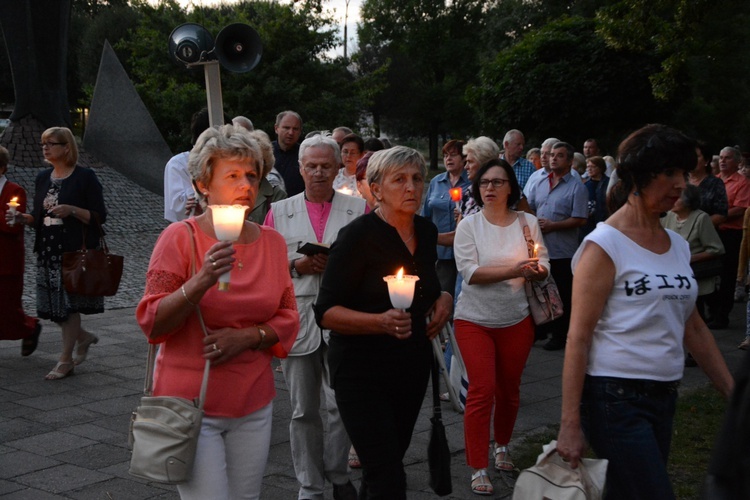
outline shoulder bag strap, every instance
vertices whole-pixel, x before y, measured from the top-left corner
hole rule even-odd
[[[153,374],[155,367],[155,360],[157,352],[157,344],[149,344],[149,350],[147,362],[146,377],[144,389],[144,394],[148,396],[152,395],[153,385]],[[199,396],[196,402],[197,407],[203,409],[208,383],[208,377],[210,369],[210,361],[206,360],[203,377]],[[196,272],[196,247],[193,230],[189,223],[183,221],[190,235],[191,249],[191,276],[194,276]],[[202,315],[199,307],[195,306],[196,313],[205,336],[208,335]]]
[[[525,239],[527,243],[527,249],[529,257],[533,257],[533,249],[535,242],[531,237],[529,232],[528,236],[524,229],[528,227],[524,212],[521,211],[517,212],[522,231]]]

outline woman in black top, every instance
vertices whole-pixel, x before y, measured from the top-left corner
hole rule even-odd
[[[409,444],[424,396],[430,371],[432,353],[429,339],[436,336],[449,318],[453,303],[451,295],[441,291],[434,265],[436,258],[437,229],[432,223],[416,214],[420,207],[426,169],[423,157],[411,148],[396,147],[374,153],[368,165],[367,179],[380,206],[376,210],[357,219],[341,230],[330,254],[315,309],[319,326],[332,330],[329,348],[329,363],[338,406],[347,431],[359,455],[363,470],[360,499],[382,499],[397,500],[406,498],[406,477],[402,461]],[[412,306],[406,312],[393,308],[383,277],[396,274],[402,266],[405,274],[418,276]]]
[[[79,250],[82,246],[84,235],[86,248],[97,248],[99,244],[99,231],[95,223],[105,223],[106,215],[102,187],[93,171],[76,165],[78,158],[78,151],[75,139],[68,128],[55,127],[46,130],[42,135],[42,147],[45,160],[52,167],[41,172],[36,179],[33,212],[36,234],[34,250],[37,255],[37,316],[59,323],[62,330],[62,349],[57,366],[45,376],[47,380],[56,380],[72,375],[74,366],[85,361],[90,344],[98,342],[98,338],[81,327],[80,314],[93,314],[103,312],[103,297],[80,296],[66,292],[62,279],[62,253]],[[73,358],[74,347],[77,355]]]

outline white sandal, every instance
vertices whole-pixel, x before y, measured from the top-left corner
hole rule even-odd
[[[486,496],[493,495],[494,491],[493,485],[489,479],[486,469],[480,469],[471,475],[471,490],[474,494]]]
[[[513,471],[515,467],[512,461],[509,460],[510,457],[508,448],[505,444],[504,446],[498,446],[494,449],[493,454],[495,461],[495,468],[497,471],[506,472]]]

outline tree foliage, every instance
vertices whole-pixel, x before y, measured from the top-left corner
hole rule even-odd
[[[391,131],[404,136],[429,136],[432,166],[436,168],[438,136],[461,136],[473,129],[470,110],[464,96],[465,87],[475,79],[478,69],[478,53],[479,35],[482,31],[484,2],[477,0],[458,0],[450,2],[443,0],[364,0],[361,11],[362,21],[358,29],[360,44],[360,78],[375,79],[380,85],[369,97],[370,111]]]
[[[614,143],[621,135],[639,124],[646,113],[655,111],[655,104],[650,95],[648,76],[655,65],[626,51],[610,49],[596,34],[594,21],[579,17],[565,17],[525,36],[520,42],[499,53],[495,60],[483,67],[480,85],[470,90],[472,102],[485,129],[500,132],[513,128],[520,128],[527,136],[527,142],[537,143],[549,136],[559,137],[575,145],[581,144],[588,137],[594,135],[604,143]]]

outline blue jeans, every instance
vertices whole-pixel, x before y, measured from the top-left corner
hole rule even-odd
[[[664,382],[606,377],[594,377],[586,375],[581,405],[581,419],[584,433],[597,457],[609,459],[605,500],[675,499],[667,471],[667,466],[679,381]]]

